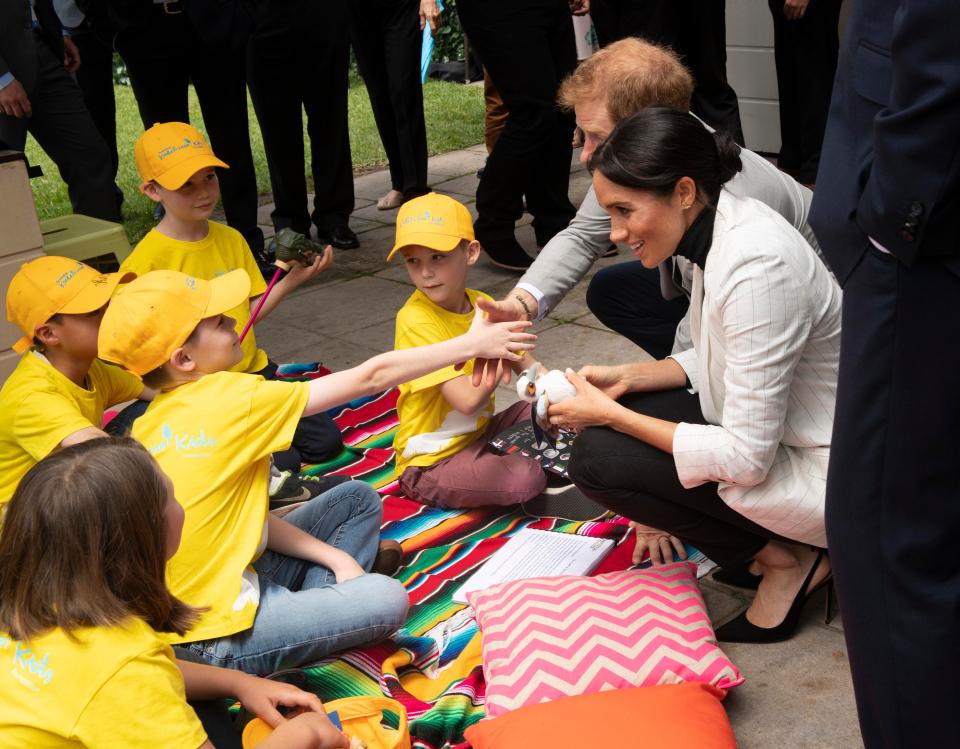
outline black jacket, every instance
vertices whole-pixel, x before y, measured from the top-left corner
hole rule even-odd
[[[37,75],[37,58],[35,48],[37,37],[32,28],[31,18],[27,0],[0,0],[0,76],[10,72],[29,92],[33,89]],[[61,24],[54,10],[51,0],[35,0],[34,10],[40,25],[40,35],[59,59],[63,59],[64,53]]]
[[[956,0],[857,0],[843,43],[809,222],[840,283],[844,283],[868,247],[868,235],[908,265],[918,257],[950,257],[960,267],[960,40],[960,2]]]

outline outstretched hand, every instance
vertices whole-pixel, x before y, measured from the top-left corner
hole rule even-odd
[[[476,308],[484,313],[488,321],[494,323],[517,321],[525,322],[528,326],[526,313],[518,301],[511,299],[492,301],[479,296],[476,301]],[[478,386],[484,381],[492,387],[492,383],[496,383],[498,377],[501,377],[504,384],[509,384],[512,372],[508,365],[497,358],[477,357],[474,363],[472,382],[473,386]]]
[[[510,370],[506,363],[521,361],[523,352],[532,351],[535,347],[536,335],[526,332],[533,324],[524,320],[514,320],[497,322],[489,319],[478,299],[472,324],[468,333],[475,345],[476,355],[472,382],[476,386],[483,382],[491,389],[495,387],[499,375],[497,365],[502,359],[504,363],[503,382],[508,384],[510,377]],[[478,366],[481,361],[493,362],[493,366],[486,366],[485,372],[478,373]]]
[[[321,254],[314,254],[313,261],[309,264],[304,264],[298,261],[291,262],[286,278],[288,278],[293,287],[298,287],[307,281],[317,277],[333,264],[334,255],[332,246],[327,245]]]
[[[616,400],[627,392],[628,386],[618,366],[588,365],[580,368],[578,375],[600,390],[610,398]]]

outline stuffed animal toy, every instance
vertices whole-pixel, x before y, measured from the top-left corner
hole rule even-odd
[[[517,380],[517,391],[520,398],[532,404],[531,419],[538,447],[556,447],[556,429],[551,429],[546,422],[547,409],[550,405],[576,396],[577,390],[567,379],[563,371],[557,370],[544,370],[540,363],[536,363],[521,373]]]

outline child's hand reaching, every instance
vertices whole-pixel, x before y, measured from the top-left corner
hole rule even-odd
[[[487,359],[500,359],[508,361],[520,361],[524,351],[531,351],[535,348],[536,334],[525,332],[533,324],[526,321],[514,321],[493,323],[486,319],[484,312],[478,306],[475,311],[474,319],[466,336],[471,344],[472,356]],[[499,373],[493,368],[489,368],[486,377],[486,385],[492,388],[496,382]],[[504,383],[509,382],[510,370],[504,366],[503,373]],[[479,385],[478,377],[474,376],[474,384]]]
[[[293,289],[298,287],[307,281],[315,278],[332,265],[334,259],[332,246],[327,245],[322,254],[314,255],[313,262],[309,265],[305,265],[299,262],[293,261],[289,270],[285,278],[286,283]]]

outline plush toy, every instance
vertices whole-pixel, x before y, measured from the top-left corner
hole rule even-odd
[[[517,380],[517,391],[520,398],[532,404],[531,419],[538,447],[556,447],[555,431],[546,423],[547,410],[550,405],[577,396],[576,388],[567,379],[563,371],[555,370],[543,371],[541,363],[536,363],[520,374]]]

